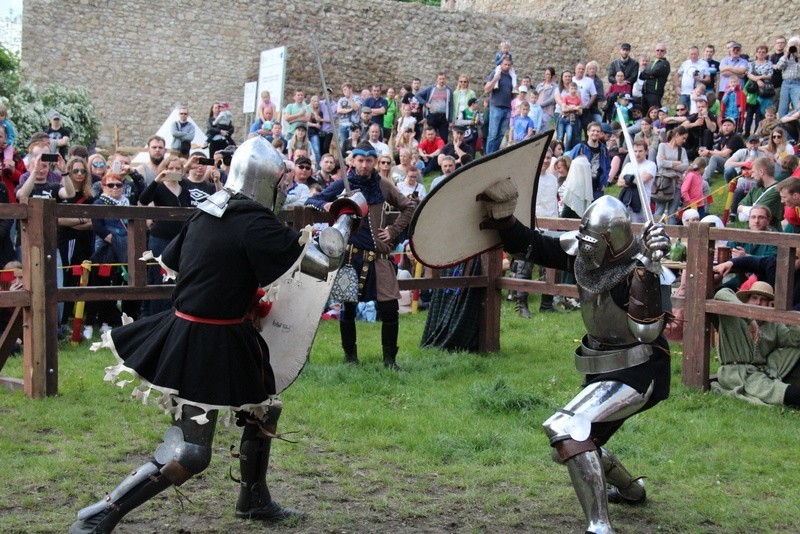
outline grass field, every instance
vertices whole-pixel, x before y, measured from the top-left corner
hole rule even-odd
[[[121,533],[368,532],[583,532],[583,518],[565,469],[553,463],[541,423],[578,390],[580,377],[574,370],[571,353],[583,330],[578,312],[536,315],[528,322],[517,317],[509,303],[503,304],[501,351],[492,355],[454,354],[418,348],[426,314],[401,317],[400,373],[388,372],[380,365],[380,324],[359,324],[361,366],[342,365],[337,323],[323,322],[309,363],[298,381],[281,396],[286,404],[280,430],[298,432],[299,444],[275,443],[269,478],[275,499],[308,512],[308,518],[295,524],[277,526],[241,521],[232,516],[237,487],[227,473],[237,465],[227,453],[240,437],[237,428],[218,428],[211,467],[177,491],[170,489],[129,515],[116,531]],[[633,508],[611,505],[612,518],[619,532],[711,532],[800,532],[799,489],[795,479],[798,413],[790,410],[752,406],[741,401],[684,388],[680,383],[680,345],[673,347],[673,386],[671,399],[629,421],[608,444],[636,475],[647,474],[648,504]],[[112,363],[112,354],[65,346],[60,353],[60,396],[34,401],[20,394],[0,390],[0,495],[0,533],[65,532],[76,511],[111,490],[128,471],[146,461],[168,425],[168,416],[129,400],[130,388],[123,390],[103,382],[103,367]],[[2,374],[21,377],[21,360],[13,357]]]

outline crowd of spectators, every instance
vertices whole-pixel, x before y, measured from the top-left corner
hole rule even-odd
[[[289,104],[279,110],[268,92],[262,92],[255,121],[238,136],[226,101],[212,104],[205,124],[208,157],[191,144],[196,134],[187,107],[180,107],[170,143],[155,135],[147,141],[147,161],[134,167],[126,154],[95,155],[74,144],[59,112],[51,112],[44,129],[29,140],[25,159],[14,148],[20,143],[8,110],[0,106],[0,143],[3,153],[1,194],[11,203],[44,196],[61,202],[118,205],[196,206],[225,182],[227,169],[238,138],[261,135],[295,163],[286,208],[300,205],[340,176],[350,161],[350,153],[360,141],[367,141],[378,151],[378,172],[408,196],[421,200],[445,175],[474,160],[549,130],[555,130],[549,173],[557,179],[556,198],[559,216],[580,217],[588,202],[605,194],[608,185],[618,185],[635,221],[644,219],[633,175],[638,171],[655,214],[679,225],[681,209],[697,209],[701,218],[708,210],[709,186],[716,172],[737,183],[731,218],[748,221],[753,206],[765,206],[771,219],[764,231],[800,230],[800,192],[795,145],[800,138],[800,37],[776,37],[772,47],[760,43],[749,57],[735,40],[727,43],[719,61],[713,45],[687,47],[685,59],[672,68],[664,43],[656,43],[651,53],[622,43],[617,57],[605,59],[605,77],[599,61],[582,61],[560,73],[548,66],[540,77],[521,72],[508,42],[502,42],[484,78],[474,85],[464,73],[455,77],[456,87],[449,86],[450,73],[440,72],[427,87],[417,77],[396,87],[376,82],[358,91],[350,82],[327,94],[313,94],[297,87]],[[74,266],[87,259],[114,264],[125,264],[127,231],[125,219],[94,221],[63,219],[59,221],[59,265]],[[157,253],[177,233],[177,223],[159,220],[150,227],[149,247]],[[120,323],[120,308],[92,311],[88,323],[104,329]],[[0,249],[7,252],[0,262],[13,261],[19,246],[19,231],[12,224]],[[153,313],[169,303],[131,303],[125,311],[130,315]],[[124,283],[125,268],[100,273],[107,283]],[[621,132],[623,123],[634,138],[634,154],[628,154]],[[78,277],[65,268],[60,283],[75,286]],[[159,283],[160,273],[153,268],[148,283]],[[664,99],[672,91],[675,101]]]

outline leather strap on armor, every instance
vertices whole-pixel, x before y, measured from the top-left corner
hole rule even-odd
[[[570,439],[559,441],[553,445],[560,463],[564,463],[571,458],[585,452],[596,451],[597,447],[591,439],[589,439],[582,441],[577,441]]]
[[[597,350],[587,347],[587,339],[584,335],[581,346],[575,352],[575,362],[577,370],[584,374],[597,374],[626,369],[647,362],[652,354],[654,349],[649,345],[643,344],[619,350]]]

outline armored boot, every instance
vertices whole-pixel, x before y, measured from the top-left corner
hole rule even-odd
[[[349,364],[358,364],[359,362],[357,353],[356,334],[356,327],[354,321],[346,321],[342,320],[340,323],[340,330],[342,342],[342,346],[344,351],[344,363]]]
[[[263,436],[276,436],[277,422],[280,415],[280,405],[270,410],[263,420],[259,422],[260,430],[256,439],[247,439],[248,431],[246,427],[242,439],[239,456],[241,482],[240,492],[236,505],[236,516],[243,519],[249,519],[271,521],[281,521],[295,517],[303,517],[302,513],[297,510],[289,508],[284,508],[277,502],[272,499],[266,481],[272,438],[259,439]]]
[[[646,492],[642,477],[633,477],[613,454],[604,448],[600,448],[601,462],[609,488],[607,492],[609,502],[617,504],[625,504],[634,505],[643,504],[646,500]]]
[[[577,496],[588,522],[586,531],[595,534],[613,534],[613,530],[608,513],[608,504],[606,492],[606,483],[602,466],[597,452],[593,450],[579,453],[565,461]]]
[[[124,515],[167,488],[172,484],[161,472],[161,466],[153,460],[136,469],[102,500],[78,512],[78,519],[68,530],[68,534],[103,534],[111,532]]]

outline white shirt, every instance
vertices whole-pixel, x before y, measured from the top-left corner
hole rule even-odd
[[[397,186],[398,190],[405,196],[410,196],[415,190],[418,194],[418,198],[420,201],[425,198],[426,194],[426,190],[424,185],[419,182],[414,186],[408,185],[404,179]]]
[[[375,142],[370,141],[370,143],[373,147],[377,151],[378,155],[386,155],[390,156],[391,154],[388,145],[384,143],[379,141]]]
[[[536,213],[537,217],[555,218],[559,217],[558,201],[558,180],[556,176],[548,172],[546,172],[539,177],[538,188],[536,198]]]
[[[677,72],[681,75],[681,85],[680,90],[682,95],[691,94],[695,86],[695,82],[694,73],[697,72],[700,74],[699,78],[706,78],[710,73],[708,63],[703,59],[699,59],[695,63],[688,59],[681,64]]]
[[[648,203],[650,202],[651,184],[657,173],[657,167],[655,163],[649,160],[646,160],[638,165],[639,177],[645,180],[644,174],[649,174],[650,178],[644,182],[644,195]],[[620,173],[620,176],[624,176],[630,174],[635,174],[636,165],[636,161],[631,161],[624,165]],[[637,213],[631,213],[632,219],[635,222],[644,222],[644,212]]]
[[[582,101],[582,105],[585,109],[588,105],[592,95],[597,95],[596,87],[593,79],[585,76],[579,80],[575,77],[572,81],[578,86]]]

